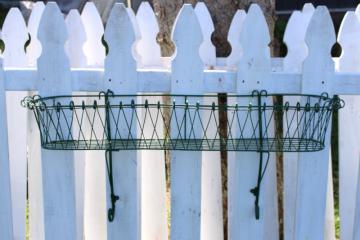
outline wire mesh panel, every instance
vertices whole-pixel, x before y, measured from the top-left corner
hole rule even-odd
[[[229,95],[228,99],[248,99],[247,104],[240,104],[230,100],[230,104],[219,105],[215,102],[204,104],[200,103],[199,99],[215,98],[210,95],[197,96],[193,95],[171,95],[172,103],[166,104],[155,100],[154,95],[116,95],[111,92],[94,95],[87,95],[84,102],[84,96],[59,96],[43,98],[37,96],[24,98],[23,105],[34,111],[40,131],[42,146],[47,149],[78,150],[99,150],[103,149],[120,150],[135,150],[139,149],[158,150],[214,151],[225,150],[229,151],[288,152],[318,151],[323,149],[326,130],[333,110],[344,106],[344,102],[337,97],[330,98],[326,93],[319,96],[313,95],[301,95],[301,101],[293,105],[288,103],[267,105],[266,100],[275,96],[264,92],[254,91],[252,95]],[[285,130],[282,135],[272,133],[269,129],[274,123],[274,114],[281,114],[284,120],[283,125]],[[219,123],[217,115],[224,111],[227,115],[227,137],[220,135]],[[170,116],[167,122],[165,115],[166,110],[170,112]],[[150,133],[144,134],[146,128],[151,128]],[[159,126],[165,130],[158,133]],[[231,130],[237,129],[236,133]]]

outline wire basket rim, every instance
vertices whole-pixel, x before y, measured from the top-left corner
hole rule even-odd
[[[103,92],[96,94],[83,94],[51,96],[42,98],[38,95],[25,97],[21,104],[34,112],[40,131],[42,147],[46,149],[63,150],[168,150],[199,151],[238,151],[267,152],[304,152],[319,151],[323,149],[325,135],[332,112],[345,106],[345,102],[336,95],[330,98],[326,92],[320,95],[310,94],[269,94],[265,91],[255,91],[251,94],[240,95],[236,94],[228,94],[228,98],[239,98],[250,99],[249,103],[237,104],[239,103],[221,104],[215,100],[210,103],[200,104],[200,99],[209,98],[218,98],[217,94],[192,95],[178,94],[115,94],[109,90],[107,93]],[[167,109],[171,111],[183,111],[186,116],[186,111],[213,111],[227,111],[228,115],[237,116],[238,112],[249,113],[250,118],[259,117],[254,123],[243,123],[239,128],[249,127],[253,134],[248,140],[241,132],[240,136],[231,134],[233,123],[227,122],[228,135],[221,137],[218,128],[214,138],[206,136],[207,127],[201,123],[200,130],[204,136],[193,136],[183,139],[181,118],[175,120],[180,135],[170,135],[170,126],[166,126],[166,132],[164,136],[151,136],[150,140],[143,136],[132,136],[132,132],[137,126],[128,126],[128,134],[122,137],[118,131],[118,121],[114,126],[115,130],[115,137],[111,136],[109,117],[114,117],[111,121],[115,121],[114,115],[107,115],[103,120],[99,114],[96,117],[103,126],[102,138],[94,140],[90,139],[75,139],[72,132],[74,124],[81,128],[82,122],[71,121],[61,125],[61,119],[66,120],[64,112],[72,112],[72,119],[78,112],[94,111],[103,112],[107,114],[117,111],[135,111],[142,109],[157,109],[156,111]],[[298,134],[302,131],[302,135],[290,135],[291,128],[282,136],[268,136],[268,125],[272,119],[266,120],[266,112],[273,114],[278,111],[283,114],[288,111],[300,114],[311,114],[309,116],[319,113],[321,118],[313,122],[314,126],[300,126],[305,123],[303,118],[287,124],[294,125]],[[275,96],[298,97],[297,101],[291,102],[266,104],[267,99]],[[180,96],[181,102],[165,103],[149,97],[163,97],[165,96],[176,98]],[[68,131],[64,136],[56,136],[63,133],[57,131],[58,127],[63,128]],[[55,122],[42,122],[44,117],[50,119],[55,117]],[[86,99],[92,99],[94,103],[85,103]],[[192,97],[195,101],[188,102]],[[190,128],[195,124],[190,122]],[[259,129],[264,124],[264,130]],[[93,119],[91,126],[96,123]],[[171,114],[169,121],[173,121]],[[216,121],[216,128],[220,127]],[[51,131],[57,134],[52,136]],[[263,114],[265,119],[261,120]],[[150,104],[146,96],[150,99]]]

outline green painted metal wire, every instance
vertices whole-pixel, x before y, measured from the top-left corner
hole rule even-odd
[[[252,95],[228,95],[228,105],[217,105],[216,95],[169,95],[175,100],[170,104],[165,104],[158,100],[162,95],[117,95],[111,94],[107,103],[104,94],[90,95],[58,96],[43,98],[37,96],[24,98],[22,104],[34,112],[40,131],[42,147],[47,149],[66,150],[136,150],[140,149],[157,150],[216,151],[222,150],[233,151],[278,152],[297,152],[318,151],[324,148],[325,133],[333,110],[343,107],[343,101],[336,97],[331,98],[326,94],[318,95],[285,95],[289,96],[297,96],[300,101],[291,106],[288,101],[282,105],[271,105],[273,95],[255,91]],[[227,127],[228,137],[220,137],[218,115],[220,111],[226,111],[228,118]],[[283,136],[275,135],[273,129],[275,113],[281,113],[283,117],[284,131]],[[167,108],[170,112],[170,122],[165,121],[164,112]],[[112,133],[108,131],[111,124]]]

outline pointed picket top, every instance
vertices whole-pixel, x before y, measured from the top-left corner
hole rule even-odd
[[[105,59],[105,74],[104,85],[105,89],[110,89],[117,93],[125,93],[129,94],[137,92],[136,63],[133,54],[133,45],[136,40],[136,33],[130,16],[124,4],[120,3],[116,3],[112,9],[106,27],[104,36],[109,48],[109,52]]]
[[[196,48],[192,45],[197,45],[196,47],[200,46],[203,40],[203,37],[200,24],[191,5],[192,4],[184,4],[176,18],[173,29],[172,34],[172,39],[176,46],[176,51],[178,51],[187,45],[191,45],[191,47]]]
[[[141,56],[137,49],[138,42],[139,42],[141,38],[141,34],[139,26],[137,21],[136,16],[132,8],[127,8],[128,14],[131,20],[133,27],[135,35],[135,39],[136,39],[133,45],[133,47],[132,49],[134,58],[136,61],[138,66],[141,66]]]
[[[87,39],[86,34],[82,20],[78,10],[72,9],[67,16],[65,20],[66,26],[69,37],[65,45],[65,49],[67,54],[69,58],[71,68],[72,67],[86,67],[86,57],[83,50],[83,46]]]
[[[294,11],[291,16],[289,20],[285,31],[284,38],[284,42],[286,43],[288,51],[286,56],[284,59],[284,70],[289,71],[294,71],[299,72],[302,68],[302,64],[307,55],[307,47],[305,43],[305,36],[308,25],[313,14],[315,10],[314,6],[310,3],[304,4],[303,11]]]
[[[45,8],[39,24],[38,34],[38,38],[43,46],[43,50],[51,50],[51,48],[48,49],[46,48],[47,44],[56,45],[63,45],[66,41],[68,36],[66,27],[64,19],[62,14],[59,8],[55,2],[49,2]],[[55,26],[57,31],[53,31]]]
[[[315,8],[313,4],[311,3],[305,3],[301,11],[301,13],[305,16],[307,17],[305,18],[311,18],[315,10]]]
[[[42,51],[37,63],[39,75],[39,84],[38,82],[39,94],[45,91],[46,95],[67,94],[71,93],[71,83],[69,61],[64,49],[64,46],[68,35],[63,15],[55,2],[48,2],[45,8],[39,24],[38,37],[42,47]]]
[[[308,51],[309,53],[308,58],[314,55],[321,57],[330,58],[331,56],[331,49],[333,45],[336,41],[336,37],[333,23],[330,14],[328,10],[325,6],[318,6],[315,11],[309,23],[305,38],[305,41],[308,47]]]
[[[260,7],[256,4],[251,4],[242,27],[240,35],[240,43],[243,50],[243,54],[239,62],[238,71],[238,76],[237,93],[249,93],[256,89],[264,89],[264,84],[269,76],[271,68],[270,50],[268,46],[270,39],[268,26]]]
[[[198,2],[196,5],[194,10],[199,22],[202,32],[203,37],[203,41],[200,47],[199,53],[202,60],[204,64],[207,68],[213,68],[216,64],[216,50],[211,40],[211,36],[214,31],[214,25],[210,14],[207,7],[204,2]]]
[[[358,4],[355,10],[355,12],[359,17],[360,13],[360,4]]]
[[[139,55],[140,53],[141,59],[141,67],[161,66],[161,51],[159,46],[156,40],[159,29],[158,23],[155,15],[149,3],[150,2],[142,2],[140,5],[136,15],[136,17],[141,35],[141,39],[139,41],[137,45],[137,51]]]
[[[240,36],[240,42],[243,48],[248,47],[248,46],[258,51],[263,51],[258,49],[260,47],[267,47],[270,42],[269,29],[266,20],[260,7],[256,4],[251,4],[241,30],[242,34]],[[247,49],[243,51],[245,55],[252,54],[250,50]]]
[[[84,49],[84,53],[87,59],[87,66],[97,67],[101,67],[104,65],[105,53],[105,48],[101,40],[104,34],[104,27],[101,18],[97,9],[93,2],[87,2],[85,5],[83,10],[81,14],[81,18],[83,23],[87,38],[83,48]]]
[[[228,34],[228,42],[230,43],[231,47],[231,52],[229,56],[227,58],[227,66],[230,68],[237,68],[239,63],[239,61],[242,55],[242,49],[240,43],[240,37],[241,31],[244,21],[246,17],[246,13],[245,10],[237,10],[231,22]]]
[[[3,63],[4,67],[23,67],[27,66],[27,60],[24,48],[25,43],[28,39],[28,33],[26,25],[23,16],[18,8],[11,8],[6,17],[2,29],[2,38],[6,47],[3,54]]]
[[[336,41],[336,36],[332,20],[328,9],[324,6],[318,6],[315,11],[309,23],[305,38],[308,49],[308,55],[304,61],[303,68],[304,73],[303,76],[302,88],[304,92],[309,93],[329,92],[332,89],[328,82],[331,78],[334,71],[334,63],[331,57],[331,50]]]
[[[28,22],[28,30],[30,34],[33,34],[38,32],[39,22],[40,24],[41,17],[45,8],[45,6],[44,2],[40,1],[37,1],[33,6]],[[37,38],[37,34],[33,37]],[[29,47],[31,45],[30,43]]]
[[[128,13],[129,18],[130,16],[131,23],[132,23],[135,35],[135,39],[137,40],[141,38],[141,34],[138,23],[137,22],[136,16],[132,8],[126,8],[126,9]]]
[[[354,11],[348,11],[345,15],[341,24],[339,31],[338,37],[338,41],[341,45],[342,49],[342,53],[339,59],[339,70],[344,71],[360,71],[360,60],[358,56],[360,55],[360,22],[358,17]]]
[[[37,1],[34,5],[29,18],[27,27],[30,35],[31,39],[30,43],[26,50],[26,53],[28,61],[28,65],[31,66],[36,66],[36,62],[41,53],[41,45],[37,37],[37,34],[40,20],[45,7],[44,3],[41,1]]]
[[[284,34],[283,41],[287,44],[288,52],[289,55],[289,51],[294,47],[292,46],[298,43],[296,42],[301,42],[301,35],[299,30],[295,27],[302,26],[304,25],[301,11],[293,11],[288,21]],[[294,35],[295,33],[295,37]]]
[[[175,21],[172,33],[172,39],[175,44],[176,49],[172,63],[172,78],[171,89],[173,93],[188,93],[199,94],[203,92],[203,78],[202,78],[204,66],[199,53],[200,46],[203,41],[202,31],[194,10],[190,4],[184,4],[179,13]]]

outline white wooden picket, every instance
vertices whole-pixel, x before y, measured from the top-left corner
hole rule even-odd
[[[104,89],[110,89],[119,94],[136,94],[137,90],[136,74],[136,62],[132,54],[133,50],[133,45],[136,39],[135,30],[132,22],[131,17],[123,4],[115,4],[110,14],[104,34],[105,40],[112,51],[106,56],[105,61]],[[136,151],[113,152],[113,160],[114,188],[115,192],[120,198],[116,203],[116,209],[114,221],[107,224],[107,238],[112,239],[122,238],[129,239],[140,239],[139,214],[139,187],[137,175],[137,166],[139,157]],[[109,188],[107,188],[107,206],[111,207],[109,196]],[[126,126],[120,127],[121,134],[125,134]],[[133,129],[132,135],[136,137],[136,130]],[[124,103],[131,100],[124,99]]]
[[[356,187],[357,178],[358,174],[359,156],[360,151],[359,146],[360,142],[358,121],[360,120],[360,115],[357,110],[360,100],[359,96],[341,96],[346,102],[346,108],[342,111],[339,112],[339,120],[341,123],[339,126],[339,131],[342,137],[339,140],[339,186],[340,220],[342,225],[340,229],[341,233],[340,235],[342,239],[353,239],[353,230],[354,232],[353,220],[355,215]],[[354,12],[348,12],[345,16],[343,20],[339,31],[338,40],[342,47],[342,53],[339,59],[338,66],[338,70],[341,72],[360,72],[360,62],[356,56],[360,51],[360,47],[358,43],[360,39],[360,25],[359,16]]]
[[[26,96],[27,92],[19,92],[8,92],[6,96],[7,102],[7,110],[9,142],[9,153],[10,169],[12,196],[13,218],[13,235],[14,239],[21,239],[25,234],[25,218],[26,203],[27,159],[27,112],[18,103]],[[11,8],[5,19],[2,29],[2,38],[5,45],[9,47],[4,50],[3,56],[4,62],[3,61],[4,67],[27,67],[27,60],[23,46],[28,38],[25,22],[18,8]]]
[[[358,227],[360,224],[360,178],[358,175],[357,184],[357,189],[355,205],[355,212],[353,228],[353,238],[351,239],[358,240],[360,239],[360,228]],[[360,171],[360,163],[359,166],[358,171]]]
[[[69,59],[70,67],[75,68],[85,67],[87,62],[86,57],[83,51],[83,46],[86,40],[86,34],[82,20],[78,10],[74,9],[67,14],[65,21],[66,27],[68,34],[68,38],[65,44],[65,51]],[[75,194],[76,208],[76,223],[77,239],[79,240],[84,239],[84,233],[83,229],[84,219],[84,209],[85,173],[85,169],[86,153],[83,151],[75,151],[74,154]],[[74,127],[74,132],[78,131],[78,129],[75,130],[78,126]],[[84,126],[85,129],[88,126]]]
[[[329,157],[328,178],[327,186],[326,207],[325,219],[324,234],[324,239],[334,240],[336,239],[335,220],[334,198],[334,189],[333,185],[332,168],[332,161],[331,150],[329,150]]]
[[[161,56],[160,47],[156,41],[157,34],[159,33],[159,27],[157,22],[156,17],[149,3],[147,2],[142,2],[140,5],[136,15],[136,19],[138,23],[139,30],[141,35],[141,39],[139,41],[137,45],[137,53],[141,55],[140,61],[141,67],[146,68],[157,67],[161,67]]]
[[[226,66],[229,68],[237,68],[240,57],[241,59],[242,53],[242,48],[240,44],[240,37],[242,26],[246,16],[246,12],[243,10],[237,10],[232,20],[229,30],[228,36],[228,40],[231,45],[232,50],[230,54],[226,59]]]
[[[193,152],[181,151],[174,151],[171,155],[171,167],[170,171],[171,183],[171,239],[177,240],[184,239],[200,239],[201,225],[201,176],[202,152],[198,151]],[[199,48],[203,41],[200,24],[194,11],[190,4],[185,4],[181,9],[175,21],[172,34],[172,39],[176,47],[175,56],[172,61],[171,94],[203,94],[203,72],[204,66],[199,53]],[[172,121],[171,132],[173,136],[177,136],[177,131],[175,121]],[[184,102],[184,98],[175,98],[173,100],[180,103]],[[199,129],[195,129],[196,136],[200,137]],[[197,99],[193,98],[192,101],[197,101],[202,102],[202,99]]]
[[[302,69],[302,64],[307,55],[307,48],[305,42],[305,36],[308,25],[315,9],[312,4],[305,4],[302,11],[294,11],[291,16],[287,24],[286,30],[284,34],[284,42],[286,43],[288,51],[286,57],[284,57],[283,67],[284,71],[301,73]],[[295,219],[295,209],[297,177],[297,166],[299,158],[299,153],[283,153],[284,165],[284,235],[285,239],[293,239]],[[291,104],[296,104],[300,99],[297,97],[283,97],[284,102],[288,101]]]
[[[101,39],[104,33],[104,28],[99,14],[93,2],[87,2],[81,14],[81,16],[84,26],[87,37],[83,49],[85,55],[87,59],[87,65],[91,67],[103,67],[104,63],[105,55],[105,48],[102,43]]]
[[[106,223],[107,219],[106,196],[106,175],[104,151],[86,151],[85,178],[84,215],[84,235],[85,239],[95,240],[100,239],[106,239],[107,233],[107,227]],[[96,68],[103,68],[105,56],[105,48],[102,43],[101,40],[104,33],[104,27],[100,16],[93,2],[87,2],[81,14],[82,20],[86,34],[86,41],[83,47],[83,49],[87,62],[87,67]],[[97,130],[102,126],[95,126]]]
[[[200,24],[203,37],[203,41],[200,47],[199,52],[201,59],[205,66],[205,68],[213,68],[216,64],[216,53],[215,46],[212,44],[211,39],[211,34],[212,34],[214,30],[214,26],[212,22],[211,16],[204,2],[198,2],[195,7],[194,10]]]
[[[324,239],[324,234],[326,202],[328,175],[328,171],[330,135],[330,131],[327,131],[326,146],[324,150],[307,154],[303,153],[299,153],[297,185],[296,186],[296,203],[295,222],[294,239]],[[334,63],[331,57],[331,49],[335,41],[335,33],[333,24],[327,8],[323,6],[317,7],[311,20],[305,36],[305,41],[308,47],[308,55],[304,61],[303,68],[302,91],[308,93],[313,93],[318,91],[331,93],[330,87],[334,70]]]
[[[28,65],[31,66],[36,66],[36,62],[41,53],[41,45],[37,37],[37,34],[40,20],[45,7],[44,3],[40,1],[39,1],[34,4],[34,5],[29,18],[27,28],[30,35],[30,37],[31,41],[26,50],[26,55],[28,59]]]
[[[6,91],[4,84],[4,78],[3,69],[1,66],[0,74],[0,110],[3,114],[0,115],[0,144],[1,142],[0,151],[0,188],[2,192],[0,196],[0,238],[5,239],[11,239],[13,235],[13,220],[12,207],[10,185],[10,171],[9,160],[8,139],[6,109],[6,101],[5,97]],[[1,57],[1,65],[3,61]]]
[[[42,166],[44,213],[45,239],[76,239],[76,215],[74,165],[74,153],[71,151],[53,151],[41,149]],[[39,94],[43,96],[60,95],[72,94],[71,80],[69,60],[65,52],[64,46],[68,36],[64,19],[57,5],[53,2],[49,2],[46,6],[39,24],[38,37],[42,46],[42,52],[37,61],[39,90]],[[53,31],[54,27],[58,31]],[[62,169],[62,171],[57,170]]]
[[[250,189],[254,188],[257,183],[257,177],[259,165],[259,154],[248,152],[237,152],[229,156],[229,239],[245,238],[256,239],[263,239],[265,231],[271,239],[276,236],[273,231],[266,227],[272,227],[272,222],[267,220],[265,211],[275,211],[271,216],[277,218],[277,205],[273,198],[276,198],[276,192],[267,193],[267,191],[273,191],[273,187],[266,190],[263,182],[260,192],[260,198],[259,202],[261,219],[255,220],[255,197],[250,193]],[[242,26],[239,40],[243,50],[238,66],[237,89],[238,94],[248,93],[255,89],[260,90],[261,83],[269,80],[270,68],[270,52],[268,46],[270,38],[266,22],[259,6],[253,4],[250,7]],[[274,155],[271,153],[269,167],[266,178],[276,177],[274,170]],[[247,105],[252,100],[238,98],[238,103]],[[249,131],[246,136],[250,137],[253,132]],[[258,31],[251,31],[254,27],[258,28]],[[264,196],[274,196],[268,199]],[[265,199],[270,203],[264,204]],[[271,182],[276,185],[276,180]],[[270,208],[265,209],[265,205]]]
[[[46,237],[44,235],[43,194],[42,175],[40,141],[38,134],[38,127],[36,121],[33,117],[32,113],[28,112],[28,154],[28,182],[29,190],[28,194],[29,198],[29,234],[33,240],[34,239],[42,240]],[[27,27],[31,40],[29,45],[26,50],[26,54],[28,59],[28,65],[32,67],[36,67],[37,59],[41,53],[41,45],[37,37],[37,34],[40,20],[45,7],[44,2],[36,2],[29,18]]]
[[[222,224],[223,220],[222,214],[222,194],[221,171],[221,159],[220,152],[202,152],[201,181],[201,228],[200,233],[201,239],[210,239],[219,240],[224,238],[223,228]],[[214,46],[211,41],[211,35],[214,30],[214,28],[210,14],[204,2],[198,2],[195,7],[194,10],[200,25],[203,37],[203,40],[199,50],[199,54],[205,68],[214,68],[216,64],[216,51]],[[214,123],[208,127],[207,136],[208,138],[212,138],[216,137],[217,127]],[[213,101],[217,105],[218,101],[216,97],[206,97],[203,101],[204,104],[211,105]],[[209,119],[211,113],[204,113],[204,119]],[[214,113],[218,116],[218,110]]]
[[[115,194],[121,198],[116,203],[115,220],[108,223],[107,210],[111,205],[105,162],[104,151],[52,151],[41,149],[38,129],[30,112],[20,108],[19,102],[25,95],[38,93],[44,96],[105,91],[109,89],[119,94],[156,93],[189,94],[227,93],[249,94],[254,90],[266,90],[270,93],[322,93],[337,94],[347,102],[339,117],[340,193],[340,211],[341,239],[360,239],[360,220],[359,133],[357,108],[360,91],[359,53],[360,19],[360,7],[354,12],[348,12],[344,18],[338,36],[338,41],[342,47],[342,56],[332,60],[330,52],[336,38],[332,21],[326,7],[305,4],[303,10],[294,12],[289,20],[284,39],[289,51],[285,58],[274,59],[270,57],[268,27],[259,6],[252,4],[248,11],[238,10],[234,16],[227,38],[233,49],[228,58],[216,59],[215,48],[210,41],[214,27],[209,11],[204,3],[198,3],[195,7],[184,5],[174,23],[172,37],[176,50],[172,58],[162,58],[156,39],[159,29],[154,12],[148,2],[142,3],[136,15],[122,4],[114,4],[105,30],[94,3],[88,2],[81,14],[74,9],[64,18],[55,3],[36,2],[27,26],[18,9],[10,9],[3,26],[1,38],[4,42],[3,65],[0,70],[0,153],[0,239],[25,239],[26,179],[26,165],[28,161],[29,209],[29,239],[169,239],[223,239],[223,229],[220,152],[171,152],[171,223],[169,229],[166,205],[165,159],[162,151],[125,151],[113,153],[113,165]],[[284,153],[284,195],[285,239],[334,239],[334,227],[330,148],[330,132],[328,128],[325,149],[317,153]],[[254,197],[250,191],[256,184],[259,161],[259,153],[228,153],[228,224],[228,239],[279,239],[275,154],[270,154],[270,162],[261,185],[260,204],[260,220],[255,220]],[[190,100],[207,104],[218,100],[198,97]],[[151,135],[152,128],[145,124],[143,135]],[[107,57],[102,42],[103,33],[109,51]],[[304,100],[300,98],[283,98],[292,103]],[[31,41],[25,52],[24,45],[30,33]],[[241,104],[248,104],[250,98],[236,100]],[[163,102],[161,98],[148,97],[149,101]],[[177,97],[171,100],[181,103],[185,99]],[[132,132],[133,136],[141,134],[138,129]],[[201,135],[199,125],[195,134]],[[210,135],[217,131],[213,125]],[[164,130],[158,125],[159,134]],[[144,118],[144,111],[138,117]],[[145,100],[138,96],[137,101]]]
[[[139,173],[141,177],[141,239],[155,239],[164,240],[168,238],[167,220],[166,197],[165,155],[163,151],[154,151],[145,150],[140,151],[141,159],[139,162]],[[150,68],[156,66],[161,67],[161,56],[160,47],[156,42],[156,36],[160,30],[153,10],[148,2],[142,2],[139,7],[138,11],[136,15],[136,20],[138,24],[139,32],[141,37],[137,43],[136,50],[139,55],[140,61],[138,61],[138,66],[144,68]],[[143,134],[147,139],[151,139],[154,128],[150,120],[145,122],[144,130]],[[154,96],[150,97],[139,97],[139,101],[144,102],[146,99],[152,103],[163,102],[162,97]],[[162,124],[158,124],[155,129],[159,136],[162,136],[164,133]],[[141,113],[142,120],[145,116],[145,109]],[[155,114],[154,109],[148,109],[152,115]]]

